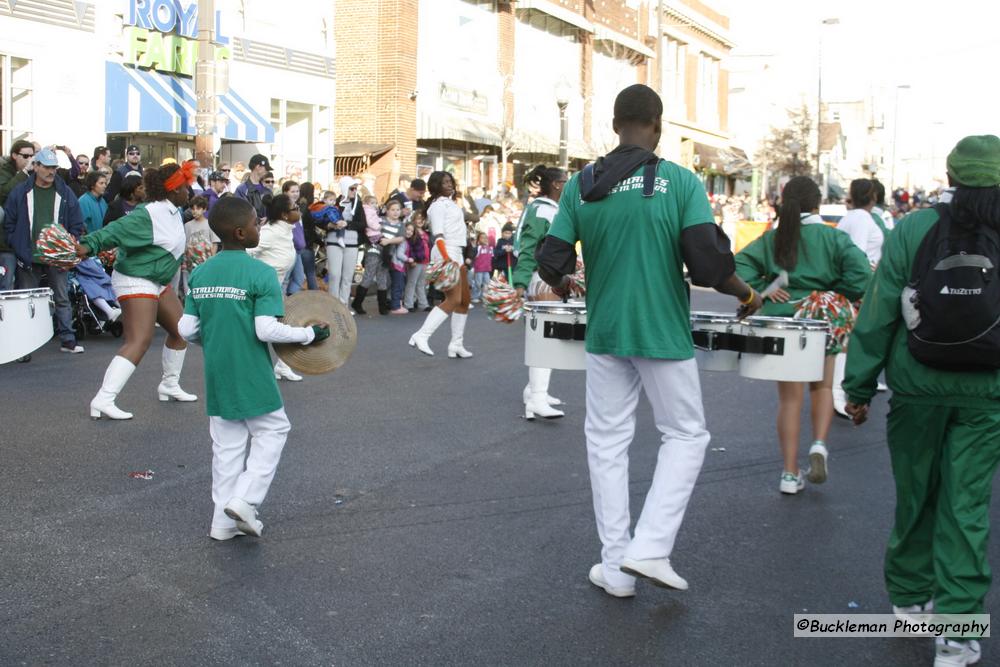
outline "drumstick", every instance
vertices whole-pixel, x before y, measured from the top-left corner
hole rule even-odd
[[[512,280],[511,257],[511,252],[506,253],[507,263],[507,270],[508,284],[513,286]]]

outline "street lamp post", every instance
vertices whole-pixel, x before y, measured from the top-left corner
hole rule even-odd
[[[561,81],[556,87],[556,102],[558,107],[560,123],[559,142],[559,165],[562,170],[568,170],[568,117],[567,110],[569,102],[569,86],[565,81]]]
[[[895,186],[896,150],[896,146],[898,134],[898,113],[899,91],[909,89],[910,85],[906,84],[896,85],[893,121],[893,138],[891,156],[889,190],[894,192]]]
[[[818,67],[818,89],[816,122],[817,126],[816,135],[816,174],[817,182],[820,186],[822,196],[824,200],[827,195],[826,184],[823,180],[822,175],[822,169],[820,164],[821,148],[821,132],[820,128],[822,115],[822,60],[823,26],[837,25],[840,23],[839,18],[826,18],[821,21],[819,36]]]

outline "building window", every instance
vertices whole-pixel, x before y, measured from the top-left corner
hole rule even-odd
[[[696,108],[698,124],[715,129],[720,126],[719,109],[719,77],[720,61],[712,56],[702,53],[699,57]]]
[[[14,141],[27,138],[31,135],[33,115],[32,102],[33,95],[32,86],[32,62],[27,59],[0,54],[0,136],[5,153]]]
[[[686,82],[686,62],[687,46],[680,41],[667,37],[664,41],[664,57],[662,77],[662,95],[667,115],[674,118],[686,118],[687,111],[685,86]]]
[[[275,140],[271,147],[271,164],[278,181],[291,180],[330,183],[333,177],[332,140],[332,112],[331,107],[271,98],[271,123],[275,131]]]

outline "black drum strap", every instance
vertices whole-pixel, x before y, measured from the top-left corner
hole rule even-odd
[[[777,337],[767,337],[749,336],[733,333],[728,333],[706,330],[693,330],[691,334],[695,347],[708,351],[732,351],[745,353],[783,356],[785,339]]]
[[[543,337],[549,339],[554,339],[570,341],[585,341],[586,324],[582,323],[572,323],[553,321],[544,321]]]

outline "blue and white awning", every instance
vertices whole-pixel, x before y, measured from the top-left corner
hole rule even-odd
[[[194,119],[197,105],[192,79],[123,66],[119,63],[106,62],[106,133],[135,133],[156,132],[195,135]],[[219,97],[219,112],[227,118],[219,132],[222,139],[261,143],[273,143],[274,130],[269,121],[259,113],[244,99],[231,89],[227,94]]]

